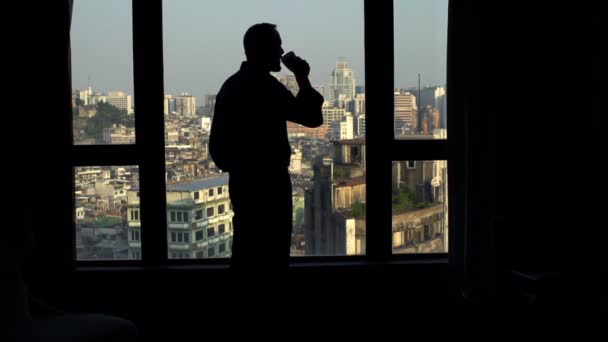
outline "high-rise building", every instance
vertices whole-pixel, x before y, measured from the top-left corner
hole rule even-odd
[[[126,110],[128,114],[133,114],[132,98],[131,96],[122,91],[109,91],[105,97],[105,102],[106,102],[122,110]]]
[[[217,94],[206,94],[205,97],[204,108],[205,112],[203,113],[213,116],[214,114],[216,99]]]
[[[313,88],[323,96],[325,97],[324,91],[324,87],[319,85],[313,85]]]
[[[432,87],[426,87],[420,90],[420,97],[419,101],[420,107],[424,108],[430,105],[434,109],[441,108],[441,102],[445,93],[445,89],[440,86],[436,86]]]
[[[167,184],[167,215],[168,225],[167,229],[168,253],[169,259],[180,259],[229,257],[231,252],[232,236],[232,222],[233,212],[230,208],[230,202],[228,188],[228,174],[222,176],[193,181],[170,184]],[[136,258],[141,255],[140,229],[140,210],[139,187],[133,187],[127,194],[127,210],[129,253],[130,258]]]
[[[175,98],[176,104],[176,111],[180,116],[191,117],[196,117],[196,97],[187,93],[183,93]]]
[[[397,135],[399,135],[406,131],[410,130],[415,131],[417,126],[417,111],[416,98],[412,93],[401,91],[394,92],[394,128]]]
[[[345,109],[350,112],[355,116],[355,118],[360,115],[365,114],[365,94],[358,94],[354,97],[356,98],[348,99],[345,103]]]
[[[165,115],[173,114],[176,113],[176,99],[171,95],[165,95],[164,98],[163,107],[163,111]]]
[[[338,102],[341,94],[344,98],[355,98],[355,84],[356,86],[355,74],[353,70],[349,68],[348,62],[343,58],[339,58],[335,68],[330,75],[329,89],[328,100],[332,106],[338,106]]]
[[[352,114],[343,108],[326,107],[322,107],[323,123],[323,127],[324,125],[329,133],[332,129],[332,123],[336,121],[341,121],[344,116]]]
[[[356,116],[367,113],[366,112],[365,97],[365,93],[357,93],[353,101],[354,103],[354,113]]]

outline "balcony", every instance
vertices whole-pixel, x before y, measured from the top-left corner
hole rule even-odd
[[[232,211],[227,211],[222,214],[216,215],[211,218],[208,219],[208,224],[211,225],[218,223],[224,222],[225,221],[231,219],[234,215]]]
[[[191,244],[189,243],[169,243],[168,245],[168,249],[171,250],[182,250],[186,251],[191,249]]]
[[[215,235],[213,236],[205,239],[196,243],[196,247],[200,248],[209,246],[210,245],[214,245],[223,241],[229,240],[232,236],[232,234],[230,233],[224,233],[222,234]]]
[[[129,248],[141,248],[141,242],[137,241],[129,241],[128,246],[129,244]]]
[[[190,228],[190,227],[189,223],[173,222],[169,222],[168,224],[168,228],[173,229],[181,229],[186,230]]]

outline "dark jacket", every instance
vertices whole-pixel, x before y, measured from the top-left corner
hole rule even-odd
[[[309,127],[318,127],[323,123],[322,110],[323,96],[312,88],[301,89],[295,97],[287,88],[268,72],[254,69],[247,62],[243,62],[239,71],[227,79],[221,88],[216,98],[215,112],[212,123],[209,145],[210,154],[217,167],[226,172],[260,168],[269,169],[289,166],[291,151],[287,133],[287,120]]]

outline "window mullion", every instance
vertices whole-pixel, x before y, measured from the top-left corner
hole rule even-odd
[[[448,146],[448,140],[431,140],[419,141],[395,140],[391,144],[390,155],[392,161],[401,160],[448,160],[449,151]]]
[[[393,134],[392,120],[393,112],[394,57],[393,50],[393,1],[383,1],[365,0],[365,37],[366,113],[366,131],[367,165],[374,166],[366,168],[367,181],[366,219],[367,223],[366,244],[366,253],[370,259],[385,259],[390,257],[392,245],[391,240],[391,155],[386,152],[386,148],[391,145]]]
[[[73,166],[96,166],[119,165],[139,165],[139,156],[136,145],[72,145],[72,156]]]
[[[162,14],[162,0],[133,0],[133,46],[135,107],[138,114],[136,123],[137,140],[136,138],[137,151],[140,161],[140,180],[141,212],[140,219],[142,227],[141,236],[143,261],[145,265],[156,266],[166,263],[167,258],[166,215],[166,196],[164,158],[163,71]]]

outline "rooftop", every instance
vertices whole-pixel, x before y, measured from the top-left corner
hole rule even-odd
[[[167,192],[190,192],[205,189],[223,186],[228,184],[229,174],[221,174],[223,175],[198,180],[175,183],[167,185]]]

